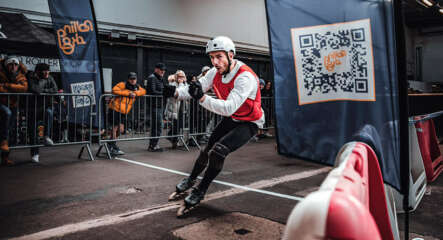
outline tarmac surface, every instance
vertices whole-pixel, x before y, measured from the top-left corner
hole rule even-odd
[[[77,146],[41,148],[40,163],[30,163],[29,150],[14,150],[10,156],[17,164],[11,167],[0,167],[0,239],[280,239],[288,216],[293,208],[304,196],[317,189],[331,168],[326,166],[278,155],[275,150],[275,139],[271,138],[250,143],[229,156],[226,160],[223,170],[209,189],[204,201],[184,218],[176,218],[176,212],[182,202],[168,202],[168,197],[174,190],[176,185],[191,169],[194,161],[198,154],[198,149],[194,147],[189,151],[169,149],[170,143],[161,139],[162,146],[166,147],[166,152],[152,153],[147,151],[147,141],[119,142],[120,148],[127,153],[119,158],[110,160],[103,157],[88,161],[85,153],[81,159],[76,159],[81,147]],[[410,238],[419,237],[426,239],[443,239],[443,177],[428,185],[428,190],[417,210],[410,214]],[[404,214],[399,214],[399,229],[403,230]],[[96,144],[92,152],[98,151]]]

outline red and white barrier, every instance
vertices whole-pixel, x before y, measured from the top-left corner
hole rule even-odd
[[[360,142],[352,142],[343,146],[336,158],[337,167],[332,170],[322,184],[319,190],[310,194],[296,206],[289,216],[283,238],[284,240],[293,239],[356,239],[360,240],[371,239],[399,239],[396,221],[394,210],[391,205],[392,201],[386,201],[386,195],[380,169],[376,155],[368,145]],[[394,231],[391,226],[395,227]]]
[[[435,129],[434,121],[432,119],[421,122],[416,122],[415,124],[418,141],[425,169],[428,182],[432,182],[440,175],[443,170],[443,158],[440,150],[438,140]],[[419,117],[416,117],[415,120],[419,120]]]

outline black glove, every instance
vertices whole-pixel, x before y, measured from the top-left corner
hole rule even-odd
[[[163,92],[163,96],[167,98],[172,97],[174,97],[176,90],[176,86],[168,85],[164,85]]]
[[[204,94],[202,88],[201,83],[198,81],[194,82],[191,82],[191,83],[188,90],[189,93],[194,99],[199,100],[203,97]]]

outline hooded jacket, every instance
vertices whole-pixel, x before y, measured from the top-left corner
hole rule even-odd
[[[133,90],[129,90],[126,86],[126,82],[121,82],[119,83],[113,87],[112,92],[113,94],[118,95],[111,100],[109,104],[109,108],[117,112],[123,113],[124,114],[128,114],[130,111],[134,102],[135,102],[135,98],[133,98],[129,97],[130,93],[132,92],[136,94],[136,96],[142,96],[146,94],[146,90],[139,85],[134,86]]]
[[[5,60],[0,60],[0,93],[23,93],[27,92],[28,88],[28,84],[26,76],[27,70],[26,66],[21,63],[20,62],[18,70],[15,76],[10,76],[6,68],[5,63],[4,65]],[[9,97],[9,106],[14,107],[17,105],[17,96]],[[0,103],[8,105],[8,96],[0,96]]]

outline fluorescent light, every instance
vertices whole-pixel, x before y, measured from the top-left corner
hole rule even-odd
[[[433,3],[431,1],[427,0],[420,0],[429,7],[432,7],[433,5]]]
[[[120,38],[120,32],[117,30],[112,30],[111,33],[111,38]]]
[[[134,33],[128,33],[128,40],[136,40],[136,34]]]

